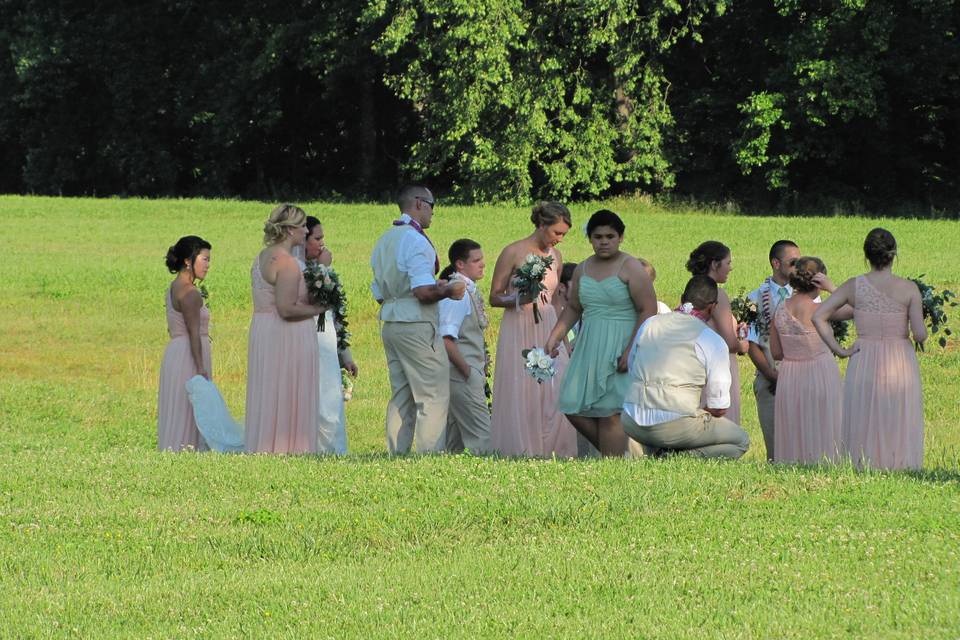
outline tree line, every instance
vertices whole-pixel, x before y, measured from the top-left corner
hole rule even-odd
[[[955,215],[960,198],[960,2],[952,0],[362,0],[239,1],[3,0],[0,8],[0,191],[38,194],[381,199],[403,180],[427,178],[440,194],[466,202],[596,198],[642,192],[785,211],[842,209],[918,215]]]

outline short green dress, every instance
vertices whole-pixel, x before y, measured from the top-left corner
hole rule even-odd
[[[563,414],[591,417],[608,417],[620,413],[629,383],[628,373],[617,373],[617,362],[632,338],[637,315],[628,287],[617,275],[598,280],[582,274],[579,286],[579,298],[582,309],[582,327],[577,337],[572,357],[564,375],[559,394],[558,408]]]

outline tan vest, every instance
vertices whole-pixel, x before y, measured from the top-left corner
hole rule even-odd
[[[467,293],[465,297],[470,300],[472,313],[465,317],[460,328],[457,343],[457,347],[464,359],[470,367],[482,372],[484,368],[485,354],[484,347],[485,343],[483,331],[480,326],[478,313],[472,297]],[[458,380],[462,377],[455,367],[451,367],[451,374],[456,375]]]
[[[692,416],[697,415],[700,405],[702,388],[706,385],[706,368],[697,357],[694,343],[706,326],[700,319],[680,313],[656,315],[649,322],[636,345],[636,351],[630,372],[632,380],[624,401],[644,408]]]
[[[407,225],[393,227],[382,235],[375,245],[371,258],[375,281],[383,298],[379,314],[380,320],[386,322],[429,322],[435,327],[439,324],[437,303],[423,304],[412,293],[409,275],[397,268],[397,253],[401,239],[411,228]]]

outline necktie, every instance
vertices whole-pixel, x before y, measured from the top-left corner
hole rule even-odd
[[[440,271],[439,258],[432,242],[426,234],[420,224],[416,221],[411,219],[409,222],[402,220],[394,220],[392,224],[395,226],[401,226],[408,224],[427,240],[434,249],[435,255],[434,274],[436,274]]]
[[[778,292],[779,300],[782,303],[786,299],[788,294],[788,290],[786,289],[787,288],[782,286],[778,288]]]

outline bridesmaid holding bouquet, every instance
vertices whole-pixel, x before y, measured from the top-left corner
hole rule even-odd
[[[524,370],[523,351],[546,344],[550,332],[558,318],[551,301],[559,283],[559,274],[563,264],[561,254],[556,248],[572,226],[571,214],[563,204],[543,201],[534,207],[531,217],[535,229],[532,234],[505,247],[497,260],[491,284],[490,305],[504,309],[496,352],[491,429],[491,442],[494,449],[507,456],[560,457],[575,457],[577,453],[576,431],[556,408],[561,374],[567,363],[567,353],[561,352],[555,362],[558,378],[539,384]],[[519,293],[512,282],[516,270],[524,265],[531,254],[543,258],[553,258],[542,282],[545,288],[538,297],[537,319],[534,313],[534,297]]]

